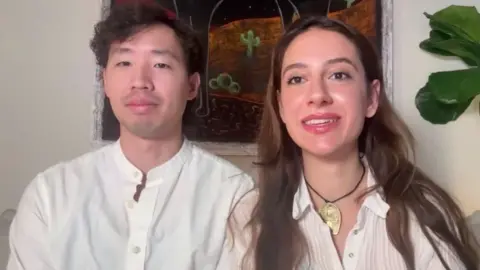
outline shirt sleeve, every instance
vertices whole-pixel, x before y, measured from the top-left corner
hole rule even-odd
[[[433,238],[436,239],[437,247],[443,259],[450,269],[461,270],[467,270],[466,266],[462,262],[452,251],[445,243],[441,241],[437,238]],[[430,246],[432,253],[430,259],[426,263],[425,270],[442,270],[446,269],[443,264],[442,261],[435,251]]]
[[[443,258],[450,269],[461,270],[467,270],[465,266],[458,260],[456,258],[452,257],[452,254],[448,254],[447,256],[443,256]],[[437,255],[436,256],[435,254],[429,262],[425,270],[437,270],[446,269],[443,265],[440,259]]]
[[[9,242],[10,252],[7,266],[7,270],[50,270],[54,269],[49,257],[47,242],[48,232],[46,210],[47,194],[45,189],[42,177],[39,175],[28,185],[23,194],[18,205],[16,214],[10,227],[9,238]]]

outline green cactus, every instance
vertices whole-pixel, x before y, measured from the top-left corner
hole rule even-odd
[[[247,46],[247,50],[246,53],[248,57],[252,57],[254,47],[258,47],[260,44],[260,39],[257,35],[256,37],[254,33],[252,30],[248,30],[246,34],[246,36],[243,32],[240,36],[240,41]]]
[[[224,72],[225,73],[221,73],[215,78],[213,78],[209,80],[209,86],[213,89],[219,89],[226,90],[232,94],[237,94],[239,93],[241,89],[240,85],[236,82],[234,82],[232,78],[229,74]]]
[[[356,0],[345,0],[346,4],[347,4],[347,8],[350,8],[355,1]]]

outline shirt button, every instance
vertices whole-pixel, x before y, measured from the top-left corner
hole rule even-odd
[[[135,204],[133,200],[129,200],[126,204],[127,208],[132,209],[133,209],[133,208]]]
[[[135,254],[137,254],[141,252],[141,248],[137,246],[135,246],[132,248],[132,252]]]
[[[136,170],[133,174],[135,178],[139,177],[140,175],[141,174],[137,171]]]
[[[357,235],[359,233],[358,229],[356,229],[353,231],[354,235]]]
[[[349,253],[348,255],[351,259],[352,257],[353,259],[354,255],[353,253]]]

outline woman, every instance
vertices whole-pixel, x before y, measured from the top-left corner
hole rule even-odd
[[[225,269],[285,270],[298,269],[323,269],[327,270],[346,269],[369,270],[375,269],[398,270],[477,269],[479,261],[462,213],[450,196],[410,162],[413,155],[412,136],[406,126],[392,108],[384,91],[379,58],[367,38],[347,25],[324,17],[307,17],[295,21],[277,44],[274,54],[271,86],[267,92],[261,130],[258,142],[260,163],[258,188],[242,199],[232,215],[233,249],[227,249],[224,262],[234,260],[234,266],[228,265]]]

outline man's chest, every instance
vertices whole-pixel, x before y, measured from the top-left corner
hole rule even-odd
[[[125,196],[113,196],[109,198],[98,199],[98,196],[92,196],[89,201],[83,201],[76,207],[66,207],[63,211],[63,217],[58,219],[52,227],[50,242],[51,254],[57,264],[58,269],[72,270],[77,269],[164,269],[214,269],[223,245],[226,220],[222,217],[227,216],[221,207],[217,207],[217,211],[212,211],[212,204],[207,202],[195,202],[176,196],[168,197],[157,188],[146,188],[142,194],[138,203]]]

